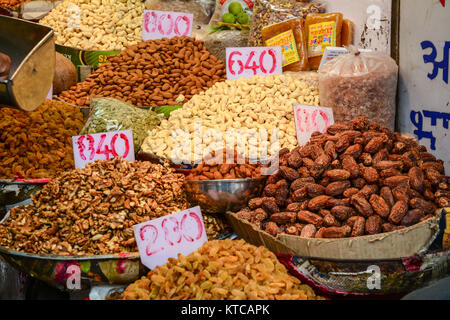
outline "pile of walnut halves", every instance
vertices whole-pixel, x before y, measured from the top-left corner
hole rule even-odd
[[[249,221],[273,236],[282,233],[308,238],[342,238],[376,234],[398,230],[411,226],[434,216],[439,208],[450,206],[450,182],[444,174],[443,162],[427,152],[426,148],[416,142],[377,124],[369,122],[366,117],[359,117],[349,122],[333,124],[325,134],[314,134],[307,145],[295,149],[291,152],[283,149],[280,153],[280,168],[277,173],[269,177],[262,197],[250,200],[248,207],[237,213],[238,217]]]
[[[85,168],[66,172],[46,185],[41,191],[32,196],[32,204],[11,209],[10,216],[4,223],[0,224],[0,244],[10,249],[31,253],[70,255],[96,255],[138,251],[136,245],[132,226],[159,217],[187,209],[188,205],[183,188],[184,175],[173,173],[170,168],[148,162],[127,162],[117,158],[110,161],[98,161],[88,164]]]

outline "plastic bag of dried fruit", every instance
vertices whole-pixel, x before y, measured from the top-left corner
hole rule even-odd
[[[333,107],[335,121],[349,121],[359,116],[366,116],[370,119],[393,130],[395,129],[396,104],[396,97],[398,77],[398,67],[395,61],[390,57],[384,54],[375,52],[367,53],[362,53],[350,46],[350,53],[345,55],[340,56],[324,64],[319,71],[320,106]]]
[[[248,43],[249,46],[264,46],[262,35],[262,29],[265,27],[295,18],[306,18],[307,15],[311,13],[325,13],[325,5],[319,1],[311,1],[307,0],[303,1],[299,0],[255,0],[254,4],[252,21]]]
[[[163,116],[152,111],[138,108],[130,104],[111,98],[91,98],[91,111],[89,118],[81,132],[80,135],[126,130],[132,130],[135,152],[138,152],[142,143],[147,136],[149,131],[159,125]]]
[[[248,29],[251,23],[254,0],[216,0],[215,10],[210,22],[210,26],[214,27],[220,24],[224,26],[238,27],[240,30],[242,26],[243,27]]]
[[[208,24],[213,14],[215,7],[215,0],[146,0],[146,9],[150,10],[165,11],[192,13],[194,16],[194,24],[203,25]]]

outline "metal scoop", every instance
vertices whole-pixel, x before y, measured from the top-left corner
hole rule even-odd
[[[54,33],[52,29],[48,27],[34,23],[18,19],[0,15],[0,51],[7,55],[11,58],[11,66],[8,80],[0,80],[0,105],[6,105],[27,111],[33,111],[44,101],[50,89],[53,82],[55,67],[55,54]]]

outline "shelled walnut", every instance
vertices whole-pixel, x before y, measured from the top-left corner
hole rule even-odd
[[[138,252],[132,226],[156,218],[188,209],[188,205],[183,188],[184,175],[173,173],[171,169],[162,165],[157,165],[147,162],[127,162],[117,158],[110,161],[98,161],[89,164],[83,169],[68,171],[50,182],[40,191],[32,196],[32,204],[11,209],[9,218],[0,225],[0,245],[13,250],[30,253],[69,255],[101,255],[126,252]]]
[[[280,170],[268,178],[262,197],[250,200],[249,207],[238,213],[238,217],[242,218],[260,227],[273,236],[283,233],[311,238],[339,238],[378,234],[384,232],[390,232],[411,226],[434,216],[438,208],[450,201],[450,180],[446,178],[442,161],[437,159],[416,142],[375,123],[370,121],[365,117],[358,117],[351,121],[332,125],[325,134],[313,134],[310,142],[280,156]]]

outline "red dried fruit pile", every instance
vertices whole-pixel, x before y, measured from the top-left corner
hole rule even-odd
[[[186,178],[186,180],[200,181],[213,180],[245,179],[256,178],[261,177],[261,164],[251,164],[249,159],[239,155],[236,152],[224,150],[213,151],[210,157],[205,158]]]
[[[342,238],[376,234],[398,230],[411,226],[434,216],[438,208],[450,206],[450,180],[446,178],[442,161],[437,159],[416,142],[375,123],[371,122],[365,117],[358,117],[349,122],[335,124],[329,128],[326,134],[315,133],[308,144],[290,151],[284,149],[280,153],[280,170],[269,178],[262,197],[250,200],[247,208],[238,212],[237,216],[253,223],[273,236],[282,233],[309,238]]]

